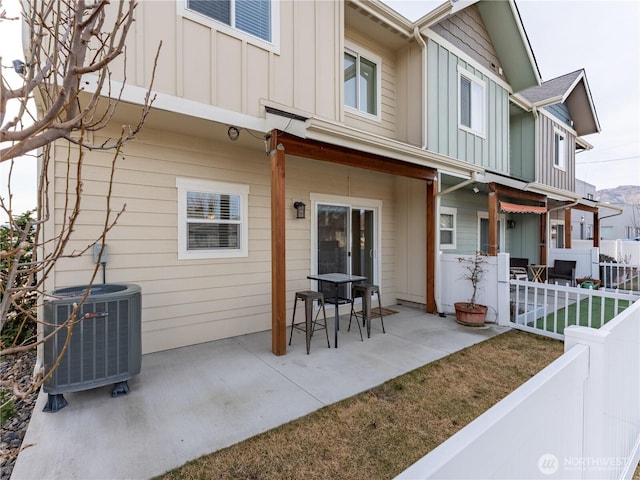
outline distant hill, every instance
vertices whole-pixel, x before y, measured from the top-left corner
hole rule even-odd
[[[609,189],[598,190],[595,195],[595,199],[600,202],[604,202],[612,204],[640,205],[640,186],[634,185],[624,185]]]

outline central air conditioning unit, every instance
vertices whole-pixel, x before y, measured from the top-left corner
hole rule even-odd
[[[45,338],[53,334],[44,344],[44,363],[45,375],[52,372],[50,377],[44,382],[43,391],[49,394],[45,412],[54,412],[67,405],[63,393],[86,390],[115,383],[112,396],[128,393],[127,380],[140,372],[141,364],[141,288],[132,284],[102,284],[91,286],[85,301],[75,314],[75,319],[70,338],[66,326],[54,333],[56,328],[65,323],[73,314],[74,304],[79,304],[88,289],[86,285],[59,289],[50,293],[44,305]],[[60,355],[68,341],[67,349],[59,360]]]

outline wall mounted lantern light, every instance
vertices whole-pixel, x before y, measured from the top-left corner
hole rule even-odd
[[[480,190],[479,189],[477,186],[473,186],[473,188],[472,189],[475,194],[479,193]]]
[[[293,205],[296,210],[296,218],[299,219],[304,219],[305,217],[305,209],[306,205],[302,202],[298,201],[296,201]]]

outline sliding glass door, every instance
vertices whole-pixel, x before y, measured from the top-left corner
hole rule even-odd
[[[344,273],[365,276],[371,284],[377,281],[377,208],[364,206],[317,202],[315,210],[316,214],[316,265],[317,273]],[[340,297],[347,299],[351,297],[349,287],[344,285],[339,293]],[[327,290],[322,293],[331,298],[334,294],[331,286],[321,286]]]

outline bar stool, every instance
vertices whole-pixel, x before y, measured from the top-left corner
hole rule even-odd
[[[324,297],[322,293],[309,290],[296,292],[295,296],[293,314],[289,344],[291,345],[292,336],[294,328],[304,331],[306,335],[306,347],[307,353],[309,355],[311,338],[315,330],[320,311],[317,312],[315,319],[313,317],[313,302],[318,301],[322,308],[324,319],[324,326],[317,327],[325,330],[328,348],[330,348],[327,325]],[[295,322],[295,315],[298,299],[299,299],[305,302],[305,321],[297,324]]]
[[[355,284],[352,289],[352,294],[351,309],[349,327],[350,327],[352,317],[356,316],[356,321],[359,326],[358,318],[362,317],[363,326],[367,326],[367,335],[370,339],[371,325],[371,297],[374,292],[377,295],[379,314],[381,321],[383,334],[385,332],[379,286],[368,284]],[[362,306],[362,314],[361,316],[356,313],[354,307],[354,301],[356,297],[360,297],[363,299]]]

